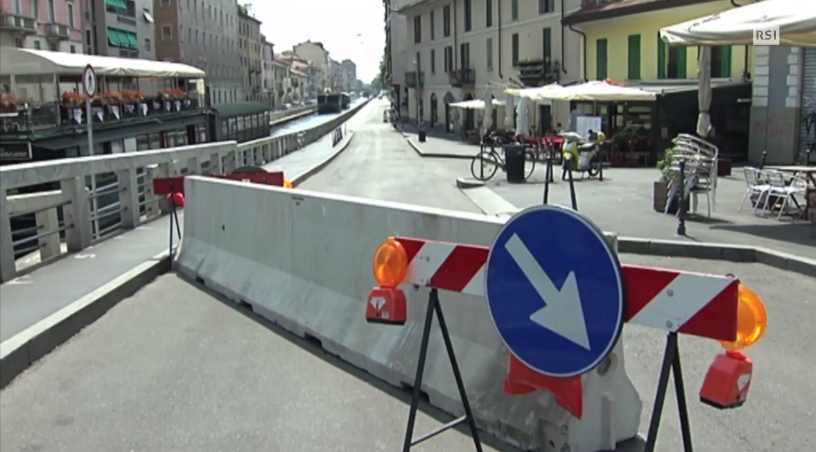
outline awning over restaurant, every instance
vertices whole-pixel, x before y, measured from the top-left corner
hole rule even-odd
[[[22,49],[7,47],[0,47],[0,75],[81,75],[87,65],[91,64],[97,76],[118,76],[172,78],[205,78],[205,71],[184,64],[140,59],[112,57],[28,49]],[[122,39],[120,35],[116,35],[118,39]]]

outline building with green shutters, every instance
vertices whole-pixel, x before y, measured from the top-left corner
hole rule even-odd
[[[155,46],[155,34],[153,4],[153,0],[98,0],[88,3],[90,10],[83,11],[85,46],[85,52],[91,54],[125,58],[156,59]]]

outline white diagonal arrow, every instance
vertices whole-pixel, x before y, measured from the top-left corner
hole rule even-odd
[[[591,351],[584,314],[574,272],[570,272],[560,290],[555,285],[547,274],[541,267],[519,236],[515,234],[505,243],[505,248],[514,260],[546,305],[530,315],[530,320],[543,327],[586,349]]]

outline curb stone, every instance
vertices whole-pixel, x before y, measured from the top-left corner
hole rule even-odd
[[[0,343],[0,389],[4,388],[20,374],[33,364],[105,314],[110,309],[125,299],[130,297],[169,269],[171,258],[168,251],[164,251],[116,278],[106,284],[14,336]]]
[[[744,263],[759,263],[783,270],[789,271],[816,278],[816,260],[761,247],[714,243],[691,243],[679,241],[624,237],[619,237],[619,252],[633,254],[665,256],[717,260]]]
[[[354,136],[355,132],[350,132],[347,139],[345,139],[345,143],[340,144],[339,148],[335,150],[327,157],[322,161],[300,174],[294,177],[291,181],[293,188],[303,183],[326,167],[338,156],[349,147]]]
[[[435,153],[430,153],[423,151],[419,145],[410,137],[406,136],[406,140],[409,144],[417,153],[420,157],[427,158],[440,158],[457,159],[470,160],[474,157],[472,155],[468,156],[459,154]]]

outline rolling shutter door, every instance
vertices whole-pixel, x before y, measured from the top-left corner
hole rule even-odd
[[[803,48],[804,53],[803,57],[802,74],[802,91],[799,152],[802,159],[810,143],[816,142],[816,48]],[[816,159],[816,157],[811,157],[812,159]]]

